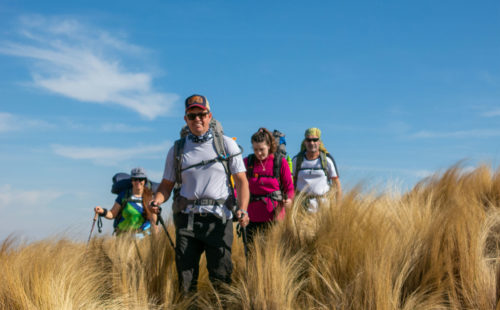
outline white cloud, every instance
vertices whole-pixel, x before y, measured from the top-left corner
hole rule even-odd
[[[11,114],[10,113],[0,112],[0,133],[25,130],[34,128],[39,129],[46,128],[50,128],[54,127],[54,126],[44,121],[31,119]]]
[[[152,129],[151,128],[134,126],[129,125],[121,123],[117,123],[113,124],[105,124],[101,126],[101,130],[104,132],[120,132],[125,133],[142,132],[151,131]]]
[[[392,121],[394,122],[390,122],[387,124],[387,128],[390,132],[397,133],[403,133],[408,132],[411,128],[411,127],[408,123],[401,121]]]
[[[0,187],[0,208],[10,207],[15,208],[18,210],[28,209],[39,206],[47,205],[54,200],[60,197],[63,193],[58,191],[50,190],[29,190],[13,188],[10,184],[5,184]]]
[[[71,119],[64,118],[60,122],[60,127],[73,130],[84,131],[112,132],[127,133],[131,133],[148,132],[154,130],[151,127],[139,126],[123,123],[108,123],[97,125],[99,124],[83,123],[78,123]]]
[[[481,116],[488,117],[493,117],[500,116],[500,109],[496,109],[492,110],[482,113]]]
[[[476,129],[472,130],[462,130],[449,132],[445,132],[425,131],[427,130],[420,131],[410,136],[412,138],[481,138],[496,137],[500,136],[500,130],[492,129]]]
[[[51,146],[54,153],[64,157],[79,160],[89,160],[97,164],[114,165],[118,162],[134,158],[144,158],[153,155],[165,155],[172,143],[169,140],[162,143],[153,145],[139,145],[132,147],[124,148],[126,147],[91,147],[67,146],[55,144]]]
[[[151,73],[145,72],[133,72],[124,66],[121,61],[124,57],[133,55],[137,56],[145,54],[145,49],[135,46],[117,38],[106,32],[86,26],[73,19],[49,19],[39,16],[21,17],[21,38],[17,38],[15,42],[0,42],[0,53],[26,58],[33,60],[33,64],[30,68],[35,85],[51,92],[81,101],[105,104],[115,104],[134,110],[146,118],[153,119],[157,116],[167,114],[173,104],[178,98],[177,94],[162,93],[153,89],[152,82],[153,78]]]

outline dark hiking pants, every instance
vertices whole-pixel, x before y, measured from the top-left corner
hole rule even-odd
[[[231,257],[231,248],[233,240],[233,224],[231,220],[228,220],[223,224],[221,219],[213,215],[209,214],[202,215],[198,214],[194,214],[193,231],[187,229],[189,215],[177,212],[174,216],[174,222],[176,229],[176,264],[179,282],[179,287],[182,293],[196,292],[199,272],[199,265],[201,254],[205,251],[209,278],[216,289],[221,282],[231,284],[231,275],[233,267]]]
[[[252,244],[254,236],[257,232],[258,231],[264,233],[265,233],[266,230],[270,228],[270,227],[274,222],[275,221],[263,222],[254,222],[250,221],[246,228],[247,238],[247,242],[250,246]]]

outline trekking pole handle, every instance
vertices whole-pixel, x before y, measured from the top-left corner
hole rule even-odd
[[[240,211],[240,215],[238,219],[242,219],[246,216],[244,215],[248,216],[248,212],[246,210],[242,209],[237,209]]]
[[[163,209],[159,206],[161,205],[157,203],[155,203],[154,199],[153,201],[151,201],[149,205],[152,209],[154,207],[158,208],[158,213],[156,214],[161,214],[162,210]]]
[[[95,225],[96,222],[99,216],[99,215],[96,211],[95,213],[92,224],[88,239],[87,244],[88,245],[91,239],[92,233],[94,229]]]

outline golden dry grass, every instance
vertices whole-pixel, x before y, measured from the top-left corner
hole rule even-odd
[[[17,244],[14,238],[5,239],[0,248],[0,308],[5,309],[269,309],[494,309],[499,305],[500,172],[481,166],[472,171],[464,171],[457,165],[443,173],[423,180],[410,191],[401,195],[389,192],[367,193],[358,188],[347,193],[342,201],[337,203],[332,199],[315,214],[306,214],[297,202],[284,220],[271,228],[266,234],[256,235],[247,269],[241,239],[235,238],[233,249],[234,272],[232,285],[217,293],[210,285],[205,267],[201,269],[198,294],[184,300],[178,295],[173,251],[164,235],[139,241],[128,238],[94,238],[89,245],[65,240],[46,240],[30,244]]]

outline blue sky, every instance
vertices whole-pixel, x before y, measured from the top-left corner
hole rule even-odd
[[[391,184],[407,189],[432,172],[445,170],[462,159],[471,168],[483,162],[497,168],[500,157],[500,3],[496,1],[353,1],[45,1],[19,1],[3,0],[0,4],[0,163],[0,240],[12,233],[32,240],[63,233],[72,238],[85,239],[90,229],[93,205],[111,206],[115,197],[110,193],[111,179],[114,173],[142,165],[154,181],[160,181],[166,153],[183,125],[183,98],[194,93],[204,94],[210,99],[214,116],[221,121],[228,135],[236,137],[247,155],[251,149],[249,137],[261,126],[286,132],[289,153],[297,153],[305,129],[313,126],[322,129],[324,142],[337,161],[344,188],[351,188],[362,181],[367,187]],[[112,222],[104,222],[108,232]]]

